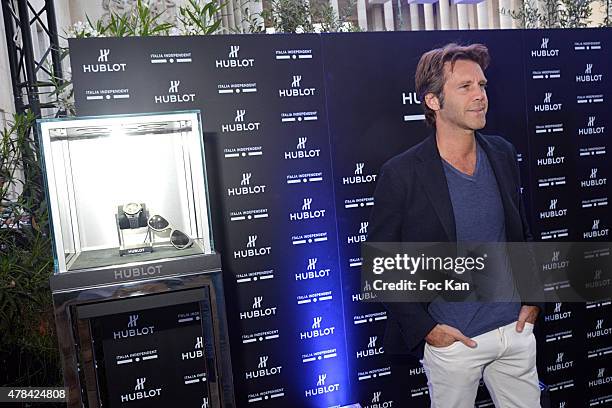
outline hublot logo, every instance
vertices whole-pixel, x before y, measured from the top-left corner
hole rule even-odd
[[[127,63],[108,63],[108,58],[110,53],[110,49],[99,49],[99,55],[97,59],[98,64],[82,64],[83,73],[93,73],[116,72],[122,72],[126,70]]]
[[[242,259],[260,256],[270,255],[271,251],[271,246],[257,247],[256,242],[258,238],[258,235],[249,235],[248,240],[246,245],[246,249],[234,251],[234,259]]]
[[[412,105],[420,105],[421,103],[416,92],[411,92],[407,93],[403,92],[402,95],[402,104],[405,105],[407,104]]]
[[[549,38],[542,38],[540,46],[540,48],[536,50],[532,50],[531,52],[531,56],[534,57],[555,57],[559,56],[559,50],[557,49],[549,49]]]
[[[377,391],[373,392],[372,397],[367,403],[362,404],[364,408],[392,408],[393,406],[393,401],[391,400],[384,401],[381,397],[382,393],[381,391]]]
[[[194,102],[195,100],[195,93],[179,93],[180,80],[171,80],[167,95],[158,95],[154,97],[155,103],[165,103],[163,104]]]
[[[121,395],[121,401],[122,403],[141,400],[149,398],[159,397],[161,394],[161,388],[158,388],[146,390],[145,389],[146,377],[141,378],[136,378],[136,385],[133,390],[136,392]]]
[[[609,278],[605,279],[601,279],[602,272],[601,268],[594,271],[594,275],[593,280],[585,284],[585,288],[591,289],[596,288],[600,288],[612,285],[612,279]],[[587,305],[587,309],[595,307],[598,307],[602,305],[608,305],[612,302],[608,301],[598,305],[597,304]]]
[[[377,348],[378,336],[371,336],[369,339],[368,345],[366,349],[357,351],[356,356],[357,359],[369,357],[378,356],[384,354],[384,350],[382,346]]]
[[[551,261],[548,263],[543,263],[542,266],[542,270],[545,271],[551,271],[560,269],[564,269],[568,267],[570,261],[565,259],[560,261],[559,256],[560,255],[560,251],[556,250],[554,252],[553,250]]]
[[[301,207],[301,211],[292,213],[289,214],[289,221],[297,221],[319,219],[325,217],[326,209],[318,209],[312,210],[311,206],[313,199],[311,198],[304,198],[303,203]]]
[[[560,301],[559,303],[555,303],[554,313],[545,316],[545,322],[548,322],[564,320],[571,317],[572,312],[570,311],[563,312],[561,311],[562,307],[562,303]]]
[[[309,398],[317,395],[321,395],[330,393],[338,391],[340,387],[340,384],[326,384],[327,378],[327,374],[319,374],[317,382],[315,388],[305,390],[305,397]]]
[[[249,371],[245,372],[245,378],[248,380],[272,376],[280,374],[283,366],[278,366],[268,367],[269,356],[259,356],[259,363],[256,370]]]
[[[367,237],[367,231],[369,223],[370,222],[364,221],[362,222],[361,222],[358,235],[351,235],[347,237],[347,244],[361,243],[366,241]]]
[[[120,280],[138,278],[142,278],[160,274],[162,270],[162,265],[152,265],[145,267],[134,267],[122,269],[114,270],[114,280]]]
[[[563,164],[565,159],[565,156],[555,156],[554,151],[555,153],[555,146],[548,146],[547,149],[547,153],[545,158],[541,158],[537,160],[537,165],[540,166],[547,166]]]
[[[137,322],[139,318],[139,314],[135,314],[129,316],[127,327],[129,327],[125,330],[117,331],[113,332],[113,339],[115,340],[131,338],[133,337],[149,335],[154,333],[154,326],[137,327]]]
[[[560,103],[554,103],[556,104],[551,103],[552,93],[550,92],[546,92],[544,96],[544,99],[542,104],[538,105],[534,105],[534,110],[535,112],[539,112],[558,111],[562,109],[562,104]]]
[[[371,183],[376,181],[377,175],[375,174],[371,174],[363,175],[364,164],[365,163],[361,162],[355,165],[354,175],[350,177],[343,177],[342,181],[343,185],[349,185],[367,183]]]
[[[299,159],[308,159],[318,157],[320,156],[320,149],[307,149],[306,146],[307,141],[307,137],[299,137],[296,147],[296,150],[292,151],[288,151],[284,152],[284,160]]]
[[[590,380],[588,384],[589,388],[594,388],[594,387],[606,384],[612,383],[612,376],[605,376],[605,368],[599,368],[598,371],[597,378],[594,380]]]
[[[598,172],[598,168],[591,168],[590,174],[589,178],[580,182],[580,186],[583,188],[597,187],[601,186],[605,186],[607,183],[607,179],[605,178],[598,178],[597,176]]]
[[[603,328],[604,319],[598,319],[596,322],[595,327],[593,331],[587,332],[587,336],[586,334],[587,339],[594,339],[599,337],[606,336],[610,335],[612,332],[612,328],[608,327],[607,328]]]
[[[602,74],[598,74],[594,75],[592,73],[593,64],[588,63],[590,64],[586,64],[586,67],[583,75],[576,75],[576,82],[598,82],[602,81],[603,76]]]
[[[601,228],[599,227],[600,219],[594,219],[593,222],[591,230],[583,233],[583,239],[592,239],[596,238],[607,237],[609,233],[609,229],[607,228]]]
[[[222,133],[237,132],[247,132],[258,131],[260,127],[260,122],[245,122],[246,109],[237,109],[236,114],[234,118],[234,123],[224,124],[221,125],[221,129]]]
[[[274,316],[276,315],[277,307],[264,308],[263,309],[261,305],[263,300],[263,296],[257,296],[253,298],[253,303],[250,310],[245,312],[240,312],[240,320],[246,320]]]
[[[250,68],[254,66],[254,58],[239,58],[240,46],[235,45],[231,45],[229,50],[228,59],[224,59],[216,60],[215,63],[216,68]]]
[[[203,337],[196,337],[194,349],[194,351],[192,351],[186,352],[181,354],[181,359],[182,361],[195,359],[204,357],[203,344]]]
[[[291,88],[285,89],[279,89],[279,98],[290,97],[296,97],[313,96],[315,93],[315,87],[309,88],[303,88],[301,85],[302,75],[293,75],[293,79],[291,83]]]
[[[550,373],[555,372],[573,367],[573,361],[564,361],[564,352],[560,352],[557,354],[557,358],[555,364],[548,366],[547,367],[547,372]]]
[[[596,118],[596,116],[589,116],[587,122],[587,126],[584,128],[579,128],[578,131],[578,135],[596,135],[603,134],[605,130],[605,126],[595,126]]]
[[[229,197],[236,196],[254,195],[264,193],[266,189],[266,185],[251,185],[252,173],[243,173],[242,178],[240,183],[240,187],[227,188],[228,195]]]
[[[313,322],[309,330],[300,332],[300,340],[304,340],[322,337],[333,335],[335,331],[335,326],[322,327],[322,316],[318,316],[313,318]]]
[[[540,219],[556,218],[566,216],[567,214],[567,209],[557,209],[557,207],[558,199],[551,199],[550,202],[549,207],[549,211],[544,211],[540,212]]]
[[[309,258],[307,261],[307,271],[298,273],[295,274],[295,281],[302,281],[321,278],[329,277],[330,272],[329,268],[317,268],[318,258]]]
[[[369,300],[372,300],[377,298],[377,294],[373,292],[371,284],[366,280],[360,293],[354,294],[352,296],[352,301],[355,302],[361,302]]]

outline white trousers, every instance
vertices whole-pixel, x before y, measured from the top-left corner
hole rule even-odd
[[[496,408],[540,408],[540,393],[536,363],[536,343],[532,324],[526,323],[522,334],[516,331],[515,322],[472,338],[477,342],[476,348],[471,348],[458,341],[447,347],[434,347],[426,344],[422,362],[428,381],[428,385],[432,408],[474,408],[480,379],[483,378]]]

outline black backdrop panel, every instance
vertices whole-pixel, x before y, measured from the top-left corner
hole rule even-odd
[[[486,72],[490,105],[485,132],[503,136],[516,145],[524,188],[523,193],[536,240],[606,240],[611,221],[608,208],[610,163],[607,159],[610,85],[609,30],[579,30],[513,30],[283,35],[252,35],[71,40],[70,47],[78,115],[95,115],[197,109],[202,111],[215,246],[222,253],[237,402],[239,407],[327,407],[359,402],[365,407],[428,407],[427,379],[417,362],[392,360],[383,353],[382,340],[387,315],[382,307],[362,302],[359,285],[360,243],[365,239],[377,175],[383,162],[429,135],[414,87],[414,70],[422,52],[452,41],[463,43],[482,42],[489,47],[493,60]],[[610,301],[586,304],[550,303],[540,322],[538,370],[555,406],[607,405],[612,397],[610,359],[612,353]],[[491,406],[489,395],[482,386],[476,406]],[[602,272],[593,271],[593,284],[603,284]],[[563,285],[561,281],[548,282],[551,289]]]

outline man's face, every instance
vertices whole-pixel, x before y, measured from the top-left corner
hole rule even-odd
[[[482,129],[486,123],[486,115],[488,107],[488,101],[485,88],[487,81],[481,68],[477,63],[469,60],[456,60],[452,73],[450,61],[446,63],[444,68],[446,80],[443,89],[443,104],[439,105],[436,116],[436,123],[445,127],[471,131]]]

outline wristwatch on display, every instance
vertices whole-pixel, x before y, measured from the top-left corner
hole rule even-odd
[[[130,229],[140,227],[140,214],[142,210],[142,205],[138,203],[128,203],[123,206],[123,211],[129,222]]]

